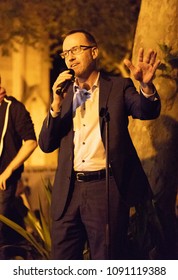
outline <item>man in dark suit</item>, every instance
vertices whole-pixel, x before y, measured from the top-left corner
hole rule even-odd
[[[107,75],[97,70],[98,47],[95,38],[85,30],[73,30],[66,35],[63,42],[63,51],[61,55],[69,69],[74,69],[76,79],[72,81],[72,73],[68,70],[61,72],[53,85],[53,99],[50,112],[44,121],[39,138],[39,144],[43,152],[50,153],[59,147],[58,167],[56,173],[52,194],[52,259],[82,259],[84,244],[88,240],[91,255],[91,259],[125,259],[125,247],[127,236],[130,206],[134,205],[140,201],[145,201],[151,197],[150,187],[128,132],[128,116],[144,120],[158,118],[160,111],[160,100],[152,81],[156,70],[160,62],[156,58],[156,53],[150,49],[145,57],[143,49],[139,50],[139,59],[136,68],[129,60],[125,60],[125,64],[132,72],[136,80],[140,81],[140,95],[136,90],[131,79]],[[106,127],[109,135],[109,140],[105,137]]]

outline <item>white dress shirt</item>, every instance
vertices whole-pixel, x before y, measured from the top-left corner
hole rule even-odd
[[[87,98],[86,97],[87,94],[85,94],[84,100],[81,105],[75,108],[76,92],[74,95],[73,104],[74,118],[73,116],[74,134],[74,171],[94,171],[104,169],[106,166],[106,160],[105,149],[101,138],[101,134],[99,120],[99,74],[93,86],[89,91]]]

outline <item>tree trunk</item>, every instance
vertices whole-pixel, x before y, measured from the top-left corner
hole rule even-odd
[[[175,203],[177,190],[178,176],[178,19],[178,0],[142,0],[142,2],[135,36],[133,52],[133,62],[136,63],[139,48],[143,47],[146,51],[151,48],[157,51],[159,59],[161,59],[161,69],[156,72],[154,83],[161,98],[162,107],[160,116],[157,120],[148,121],[130,120],[130,125],[129,127],[132,138],[139,155],[155,196],[155,199],[158,205],[158,211],[163,212],[159,219],[163,220],[163,225],[167,231],[166,232],[167,244],[169,248],[167,248],[170,254],[167,258],[171,257],[173,250],[173,245],[175,248],[175,230],[174,226],[175,220]],[[169,225],[164,221],[170,221]],[[172,251],[168,249],[172,247]]]

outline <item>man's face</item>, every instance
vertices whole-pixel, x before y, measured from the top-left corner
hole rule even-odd
[[[73,69],[75,72],[76,77],[87,78],[95,68],[96,66],[96,59],[98,55],[98,51],[97,47],[93,47],[88,49],[82,50],[82,52],[78,54],[73,54],[72,55],[71,50],[68,55],[65,59],[65,64],[66,62],[67,67]],[[91,46],[95,45],[87,41],[87,39],[83,33],[75,33],[66,37],[63,43],[63,51],[69,50],[74,47],[82,45],[83,46]]]
[[[6,94],[6,93],[5,89],[0,86],[0,104],[2,102]]]

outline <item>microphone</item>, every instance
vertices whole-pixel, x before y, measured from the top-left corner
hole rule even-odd
[[[73,69],[67,69],[69,70],[69,74],[73,75],[72,76],[70,80],[66,80],[62,83],[60,84],[58,89],[56,90],[56,94],[62,97],[63,97],[64,92],[66,92],[66,90],[67,90],[69,86],[74,80],[75,73]]]

